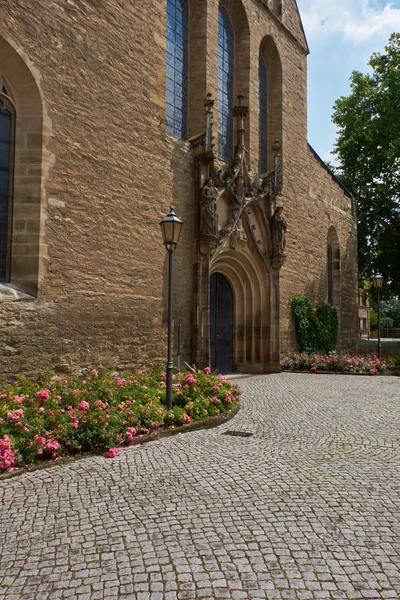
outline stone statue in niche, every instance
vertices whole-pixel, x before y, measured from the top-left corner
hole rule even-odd
[[[272,245],[273,255],[285,255],[286,235],[287,225],[286,221],[282,215],[283,206],[277,206],[271,218],[271,225]]]
[[[224,190],[221,191],[215,186],[212,178],[208,176],[201,190],[200,197],[200,207],[201,211],[200,222],[200,230],[202,236],[211,236],[218,237],[218,224],[217,201],[219,197],[223,194]]]
[[[230,236],[230,244],[231,248],[233,248],[238,251],[242,250],[246,246],[247,240],[247,236],[241,220],[240,217],[235,228],[232,232]]]

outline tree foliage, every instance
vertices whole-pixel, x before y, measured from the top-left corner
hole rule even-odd
[[[383,54],[373,53],[369,63],[372,73],[363,74],[355,70],[351,77],[351,92],[349,96],[338,99],[334,106],[333,122],[338,126],[338,136],[334,152],[340,164],[337,174],[350,189],[355,189],[358,207],[359,270],[361,278],[369,278],[375,270],[381,271],[385,279],[386,294],[391,295],[400,293],[400,34],[392,34]]]

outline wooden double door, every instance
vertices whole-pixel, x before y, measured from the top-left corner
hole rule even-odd
[[[233,301],[233,294],[231,286],[227,278],[218,272],[211,275],[210,282],[210,334],[211,356],[211,366],[212,370],[216,369],[220,373],[225,374],[233,372],[233,333],[234,323],[233,312],[234,308]]]

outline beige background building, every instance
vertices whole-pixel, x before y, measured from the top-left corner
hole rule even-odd
[[[182,325],[182,359],[203,366],[211,361],[222,370],[229,370],[220,357],[229,352],[231,370],[247,372],[267,372],[279,369],[279,353],[296,347],[288,302],[294,294],[306,294],[316,303],[330,301],[339,311],[341,348],[354,346],[358,331],[358,312],[355,215],[351,197],[307,144],[306,74],[308,48],[295,0],[281,2],[258,0],[136,0],[3,0],[0,28],[0,103],[4,129],[2,154],[3,276],[0,307],[0,363],[4,375],[50,369],[64,373],[102,364],[121,369],[165,361],[167,260],[158,223],[172,204],[184,223],[181,241],[174,258],[174,326]],[[185,135],[171,132],[171,97],[185,118]],[[186,34],[179,38],[180,10],[186,15]],[[228,83],[222,58],[225,51],[231,75]],[[183,47],[183,75],[175,70]],[[267,87],[262,90],[260,69],[266,69]],[[222,119],[224,95],[228,98],[228,116]],[[181,76],[182,98],[177,93],[177,78]],[[231,156],[225,162],[221,139]]]

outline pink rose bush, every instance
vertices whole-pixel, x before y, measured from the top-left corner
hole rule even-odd
[[[0,472],[9,470],[13,468],[14,462],[14,454],[11,448],[11,439],[8,435],[4,435],[2,439],[0,437]]]
[[[227,382],[225,378],[215,375],[208,366],[205,370],[193,369],[173,375],[173,409],[169,411],[166,405],[166,374],[157,370],[143,370],[134,374],[117,375],[94,368],[85,375],[85,379],[59,377],[48,374],[41,375],[36,382],[21,378],[17,384],[0,384],[0,473],[40,461],[54,459],[87,451],[106,452],[108,457],[113,458],[124,444],[139,443],[142,437],[165,427],[187,425],[194,421],[219,414],[234,407],[239,399],[239,388]]]
[[[399,360],[395,357],[385,357],[379,360],[376,354],[372,353],[340,353],[336,351],[332,351],[325,355],[316,353],[312,354],[295,352],[285,355],[281,360],[281,365],[282,369],[293,370],[308,370],[312,372],[338,372],[354,374],[375,374],[383,372],[390,366]]]

